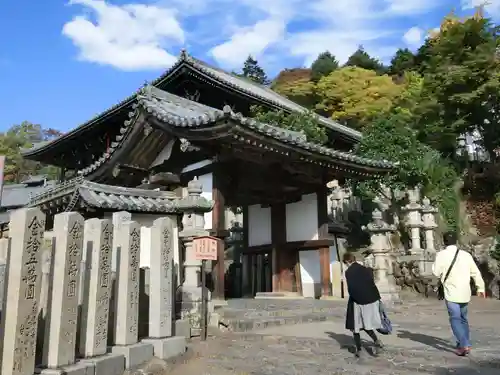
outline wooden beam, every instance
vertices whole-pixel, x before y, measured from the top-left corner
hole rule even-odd
[[[215,166],[212,175],[212,198],[214,202],[214,207],[212,211],[212,231],[218,234],[226,230],[225,216],[225,209],[226,207],[225,202],[223,178],[223,172],[224,174],[223,166],[219,164]],[[214,286],[213,298],[223,300],[225,299],[225,269],[224,248],[225,244],[222,240],[218,249],[218,259],[213,266]]]
[[[286,251],[291,251],[296,250],[300,251],[305,250],[316,250],[322,248],[331,246],[335,244],[335,240],[329,239],[321,239],[319,240],[293,241],[282,244],[282,248]],[[246,248],[245,253],[253,253],[268,252],[273,248],[274,244],[266,244],[268,245],[263,245],[248,247]]]
[[[328,220],[327,197],[327,190],[326,187],[317,191],[317,204],[318,226],[318,236],[319,240],[328,239]],[[331,245],[320,247],[320,270],[322,293],[322,297],[328,297],[332,295],[331,285],[330,264],[330,246]]]

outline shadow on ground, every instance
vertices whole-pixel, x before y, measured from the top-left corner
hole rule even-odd
[[[400,330],[396,333],[398,338],[407,339],[411,341],[420,343],[439,350],[444,351],[452,352],[455,348],[451,345],[449,341],[444,339],[440,338],[419,333],[416,333],[405,330]]]
[[[355,350],[354,340],[352,336],[344,334],[328,331],[324,333],[326,333],[330,338],[334,340],[339,344],[341,349],[349,351],[352,354],[354,354]],[[364,340],[362,336],[362,344],[365,349],[370,355],[375,356],[376,354],[373,349],[373,342]]]
[[[442,368],[437,369],[434,373],[436,375],[471,375],[475,374],[488,375],[498,375],[500,372],[500,359],[488,360],[475,361],[471,358],[470,364],[462,367]]]

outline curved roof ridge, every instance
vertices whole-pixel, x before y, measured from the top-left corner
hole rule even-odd
[[[148,85],[156,86],[166,79],[184,63],[189,65],[215,80],[240,91],[250,96],[252,96],[279,107],[292,111],[305,112],[306,108],[277,93],[269,88],[252,81],[243,79],[189,55],[185,49],[183,49],[177,62],[150,83],[146,83],[132,94],[75,128],[59,137],[53,140],[36,143],[30,148],[21,150],[22,156],[28,156],[59,143],[76,136],[85,130],[90,129],[105,118],[121,110],[128,105],[133,103],[143,88]],[[321,115],[317,115],[320,122],[330,129],[346,135],[358,140],[362,137],[361,133],[344,125],[338,123]]]

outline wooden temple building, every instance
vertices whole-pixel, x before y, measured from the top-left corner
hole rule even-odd
[[[51,142],[39,144],[22,152],[25,158],[61,167],[61,181],[54,187],[32,198],[30,205],[40,207],[50,216],[63,211],[78,210],[88,217],[105,217],[109,212],[125,210],[131,212],[134,219],[146,225],[171,208],[165,202],[175,194],[181,194],[188,181],[197,176],[203,186],[203,196],[216,202],[213,211],[205,216],[205,226],[213,235],[223,238],[227,236],[226,210],[229,206],[243,209],[243,285],[251,285],[251,295],[265,292],[302,293],[299,252],[314,250],[319,253],[317,264],[321,277],[319,285],[322,297],[331,295],[330,247],[335,244],[328,233],[327,182],[336,179],[341,181],[346,178],[365,179],[389,173],[393,166],[390,162],[365,159],[348,152],[361,137],[360,133],[324,117],[318,119],[328,130],[329,148],[309,142],[304,134],[261,123],[249,118],[251,106],[258,105],[270,110],[282,110],[289,113],[306,109],[265,87],[217,69],[182,52],[179,61],[155,81],[89,121]],[[215,264],[216,281],[214,296],[220,298],[224,295],[224,262]],[[264,259],[271,272],[263,272],[261,266]]]

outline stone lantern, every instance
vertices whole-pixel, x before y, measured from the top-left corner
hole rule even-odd
[[[420,230],[423,224],[421,218],[420,211],[422,206],[418,203],[419,199],[419,192],[418,188],[413,190],[409,190],[408,193],[409,202],[404,208],[403,206],[403,211],[407,213],[406,222],[406,227],[410,229],[411,246],[409,250],[410,254],[415,255],[422,255],[423,251],[421,247]]]
[[[178,233],[184,247],[184,279],[179,291],[177,301],[180,305],[181,319],[189,320],[191,327],[196,329],[200,327],[202,286],[200,274],[201,266],[201,261],[194,259],[193,240],[197,237],[209,235],[209,232],[204,229],[205,222],[204,218],[204,214],[212,210],[214,203],[201,196],[202,190],[202,185],[196,177],[188,183],[187,190],[188,195],[178,201],[178,208],[184,212],[182,220],[182,230]]]
[[[398,288],[393,273],[393,267],[394,255],[391,247],[389,238],[396,230],[395,225],[390,225],[384,221],[382,213],[379,209],[375,209],[372,214],[372,222],[362,228],[369,233],[371,242],[370,250],[373,256],[374,274],[375,280],[383,301],[392,302],[400,300]]]
[[[422,201],[421,214],[422,212],[423,229],[425,237],[425,245],[424,262],[423,267],[420,271],[424,274],[429,274],[432,272],[431,267],[431,262],[433,262],[436,254],[434,233],[436,228],[438,227],[435,216],[439,210],[437,208],[431,205],[429,198],[425,197]]]

